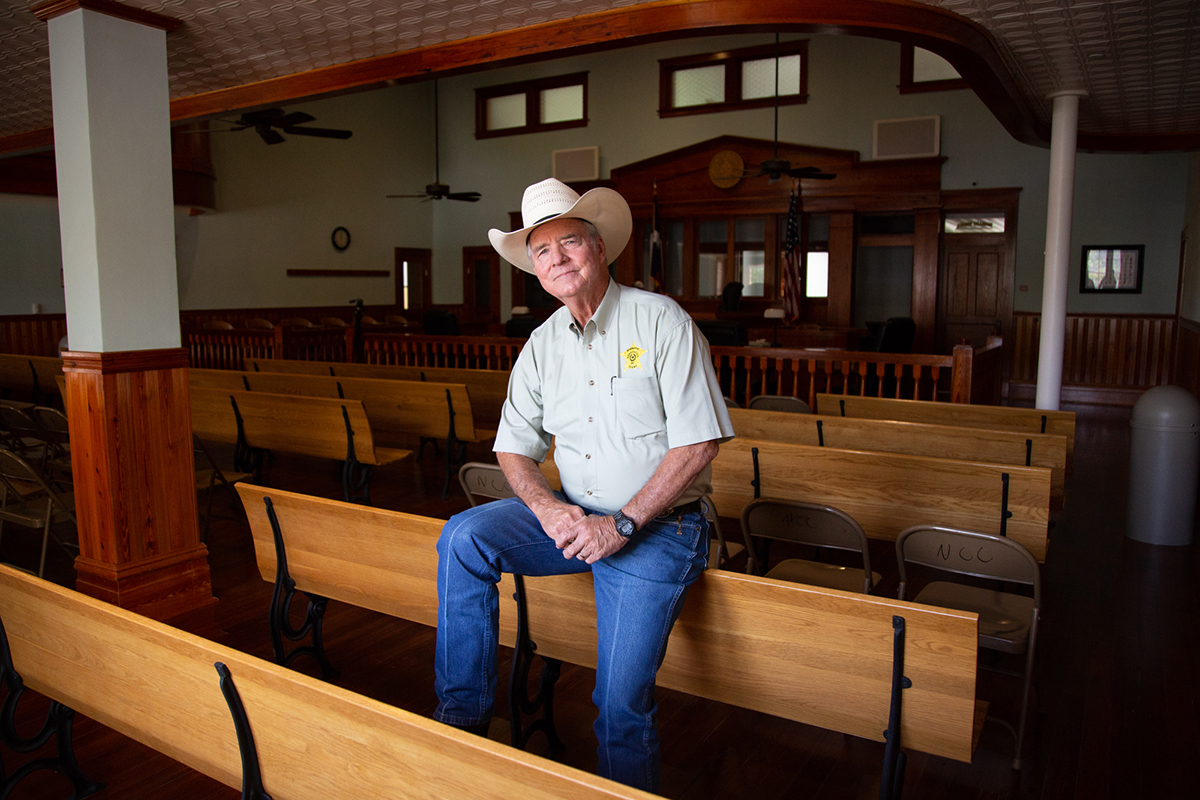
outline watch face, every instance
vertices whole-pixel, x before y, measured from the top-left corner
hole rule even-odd
[[[614,520],[619,534],[626,538],[631,537],[635,531],[635,523],[621,512],[619,510],[614,516]]]

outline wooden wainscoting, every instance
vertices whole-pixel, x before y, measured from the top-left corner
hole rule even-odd
[[[1186,319],[1181,317],[1178,322],[1177,339],[1173,373],[1171,382],[1188,390],[1200,398],[1200,322]]]
[[[58,343],[66,333],[66,314],[7,315],[0,318],[0,353],[55,357],[59,356]]]
[[[1173,382],[1175,317],[1171,315],[1092,315],[1070,314],[1066,317],[1062,401],[1069,403],[1131,406],[1147,388]],[[1009,400],[1032,400],[1036,393],[1040,323],[1040,313],[1015,312],[1009,378],[1005,392]]]

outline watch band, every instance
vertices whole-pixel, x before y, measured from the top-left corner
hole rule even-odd
[[[620,510],[612,514],[618,533],[623,537],[627,539],[631,537],[636,531],[636,524]]]

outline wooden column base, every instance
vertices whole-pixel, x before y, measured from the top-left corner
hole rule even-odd
[[[65,352],[63,358],[66,390],[64,398],[69,419],[80,551],[76,564],[78,591],[162,621],[213,604],[207,549],[199,540],[186,349],[100,353]]]
[[[181,552],[116,566],[81,557],[76,560],[77,578],[76,589],[82,593],[129,610],[160,620],[165,620],[217,603],[212,596],[206,546],[200,544],[190,552]]]

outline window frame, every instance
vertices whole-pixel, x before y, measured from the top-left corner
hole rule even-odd
[[[660,86],[659,117],[663,118],[774,106],[777,99],[779,105],[795,105],[807,103],[808,51],[808,38],[771,44],[718,52],[692,55],[660,60]],[[800,59],[799,93],[795,95],[770,96],[748,100],[741,100],[742,64],[751,61],[797,55]],[[673,76],[678,71],[716,65],[725,65],[725,100],[721,102],[673,108]]]
[[[965,89],[970,88],[969,82],[964,78],[929,81],[915,81],[914,76],[914,67],[915,57],[913,44],[901,44],[899,94],[908,94]]]
[[[476,113],[475,138],[482,139],[549,131],[588,126],[589,119],[588,96],[588,71],[475,88],[475,109]],[[539,119],[541,91],[562,87],[582,85],[583,101],[583,117],[578,120],[569,120],[546,124],[530,121]],[[487,101],[492,98],[518,94],[525,94],[526,124],[522,126],[492,130],[487,129]]]

